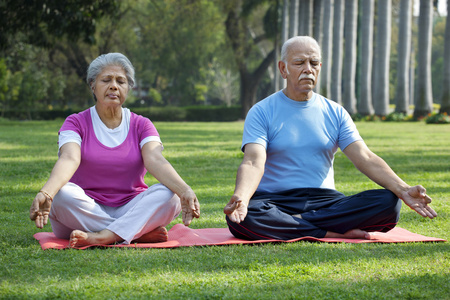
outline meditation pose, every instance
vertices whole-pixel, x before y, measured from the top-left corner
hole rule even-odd
[[[281,59],[278,64],[279,70],[286,83],[286,87],[259,102],[250,109],[245,121],[242,144],[243,160],[238,169],[234,193],[224,210],[230,231],[236,237],[249,240],[272,239],[286,240],[307,236],[317,237],[356,238],[370,239],[371,232],[387,232],[397,225],[402,201],[423,217],[435,218],[436,213],[429,205],[431,199],[426,193],[425,188],[419,185],[411,187],[396,175],[386,163],[366,146],[350,116],[341,105],[313,92],[321,67],[321,50],[315,39],[305,36],[288,39],[281,49]],[[333,163],[335,153],[339,147],[356,168],[384,189],[364,191],[355,195],[347,196],[335,190]]]
[[[157,130],[149,119],[135,114],[122,106],[135,82],[133,65],[122,53],[110,53],[98,57],[90,65],[87,72],[87,82],[93,94],[95,105],[86,110],[68,117],[63,124],[59,132],[59,157],[48,180],[36,196],[30,208],[30,217],[38,228],[42,228],[50,219],[53,232],[58,238],[70,239],[70,248],[98,244],[142,242],[162,242],[168,239],[166,227],[181,211],[184,225],[189,226],[193,218],[198,218],[200,214],[199,202],[193,190],[185,183],[172,166],[162,155],[162,144]],[[160,183],[148,187],[143,180],[147,171],[157,179]]]

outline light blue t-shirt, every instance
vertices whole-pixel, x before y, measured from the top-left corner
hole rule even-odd
[[[242,146],[243,151],[246,144],[253,143],[261,144],[266,148],[267,156],[264,175],[256,191],[267,192],[275,192],[297,188],[306,188],[310,187],[335,189],[333,168],[334,156],[338,148],[343,149],[357,140],[362,140],[351,117],[342,106],[319,95],[314,93],[310,100],[299,102],[288,98],[283,92],[279,91],[259,102],[250,109],[245,121]]]

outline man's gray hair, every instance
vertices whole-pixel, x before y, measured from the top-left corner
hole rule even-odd
[[[281,49],[281,56],[280,60],[286,63],[287,63],[286,58],[287,60],[288,51],[291,45],[295,43],[310,44],[314,44],[312,45],[316,46],[319,51],[319,58],[321,61],[321,49],[318,43],[313,37],[307,36],[296,36],[287,40],[283,45]]]
[[[129,60],[126,56],[120,53],[109,53],[98,56],[95,60],[93,60],[88,68],[86,81],[90,88],[93,86],[98,75],[102,72],[105,67],[112,66],[117,66],[122,67],[125,72],[130,90],[135,84],[135,71],[133,66]]]

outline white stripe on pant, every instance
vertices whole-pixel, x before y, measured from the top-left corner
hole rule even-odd
[[[181,208],[179,197],[166,187],[159,183],[152,186],[138,195],[125,205],[118,207],[110,207],[98,203],[93,199],[86,195],[83,189],[77,185],[70,182],[63,186],[60,190],[54,197],[49,217],[51,222],[53,232],[58,238],[69,239],[71,232],[76,229],[88,232],[96,232],[107,229],[113,232],[122,238],[125,245],[158,227],[165,227],[180,214]]]

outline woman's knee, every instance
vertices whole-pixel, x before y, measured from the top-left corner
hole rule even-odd
[[[156,198],[161,205],[165,207],[169,210],[173,210],[177,215],[181,210],[180,198],[172,191],[164,185],[162,184],[155,184],[149,188],[148,192],[150,196],[149,199],[152,199],[152,203]]]

